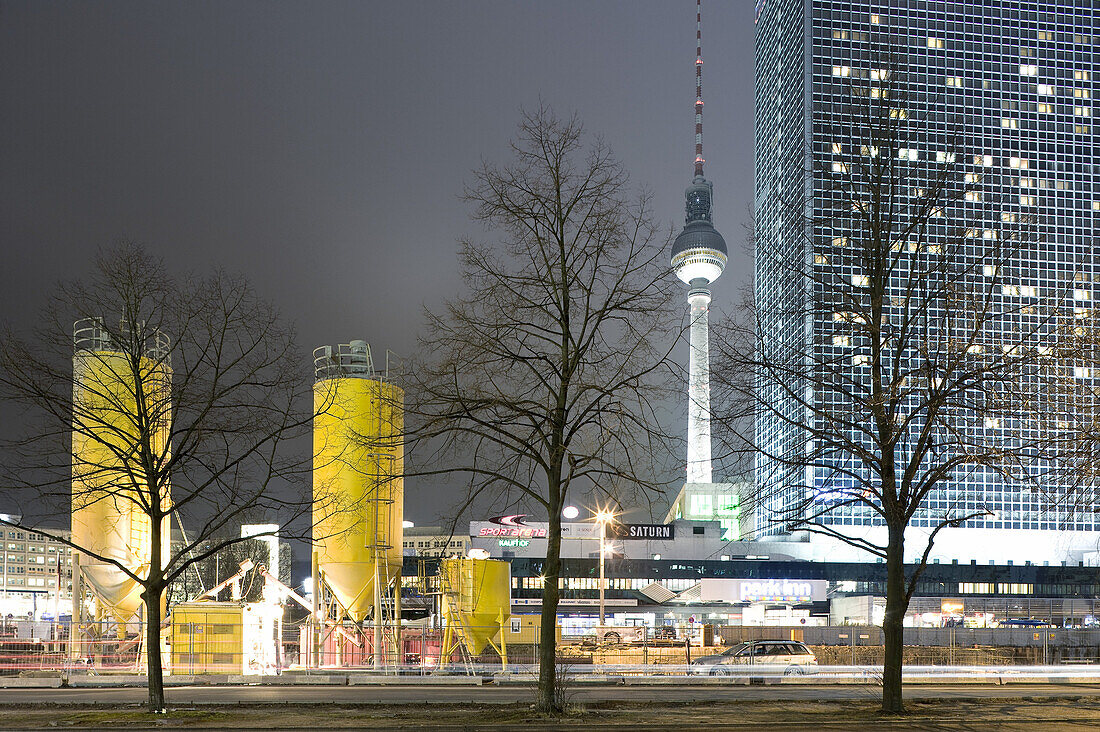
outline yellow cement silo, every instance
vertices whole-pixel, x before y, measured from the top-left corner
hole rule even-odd
[[[510,617],[510,562],[501,560],[452,557],[440,561],[440,584],[444,617],[448,625],[444,645],[448,652],[453,648],[448,639],[458,634],[471,655],[479,655],[489,643],[504,657],[505,651],[499,640],[501,628]]]
[[[375,580],[379,582],[378,595],[401,572],[402,558],[403,481],[402,390],[387,381],[385,374],[375,371],[367,344],[361,340],[335,347],[322,347],[315,351],[313,509],[313,540],[320,575],[352,620],[358,623],[367,617],[375,601]]]
[[[167,364],[167,346],[158,334],[147,355],[140,357],[136,370],[127,355],[112,344],[112,340],[97,320],[77,322],[75,332],[72,458],[71,530],[73,543],[84,550],[78,562],[81,575],[100,602],[100,606],[117,620],[120,636],[141,606],[140,586],[120,568],[99,558],[113,559],[141,578],[148,573],[151,550],[150,518],[141,507],[148,484],[138,457],[145,433],[154,454],[167,459],[170,369]],[[168,518],[164,519],[161,529],[162,561],[167,561],[170,542]],[[171,506],[170,493],[166,486],[162,488],[160,503],[166,511]]]

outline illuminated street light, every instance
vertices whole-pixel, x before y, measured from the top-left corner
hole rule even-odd
[[[605,557],[606,549],[605,545],[606,531],[606,526],[614,517],[614,513],[602,508],[597,510],[595,516],[595,520],[598,524],[600,528],[599,547],[599,624],[602,626],[605,622]]]
[[[562,512],[563,517],[568,520],[572,520],[577,518],[579,514],[579,509],[575,506],[570,505],[565,507]]]

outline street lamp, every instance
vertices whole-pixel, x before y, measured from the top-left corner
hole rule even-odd
[[[601,627],[605,624],[605,550],[606,526],[613,518],[613,513],[604,509],[599,509],[596,514],[595,519],[598,524],[600,529],[599,548],[599,623]]]

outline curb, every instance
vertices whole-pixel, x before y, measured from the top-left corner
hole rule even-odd
[[[452,676],[436,677],[429,676],[417,677],[354,675],[349,675],[346,682],[350,686],[480,686],[484,685],[484,679],[479,676],[469,677],[465,676],[457,677]]]
[[[49,678],[32,678],[10,677],[0,678],[0,688],[61,688],[63,679],[59,677]]]

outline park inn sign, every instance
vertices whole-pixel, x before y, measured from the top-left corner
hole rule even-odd
[[[777,579],[709,579],[705,578],[700,580],[700,602],[749,603],[773,603],[800,604],[825,600],[828,582],[824,580]]]

